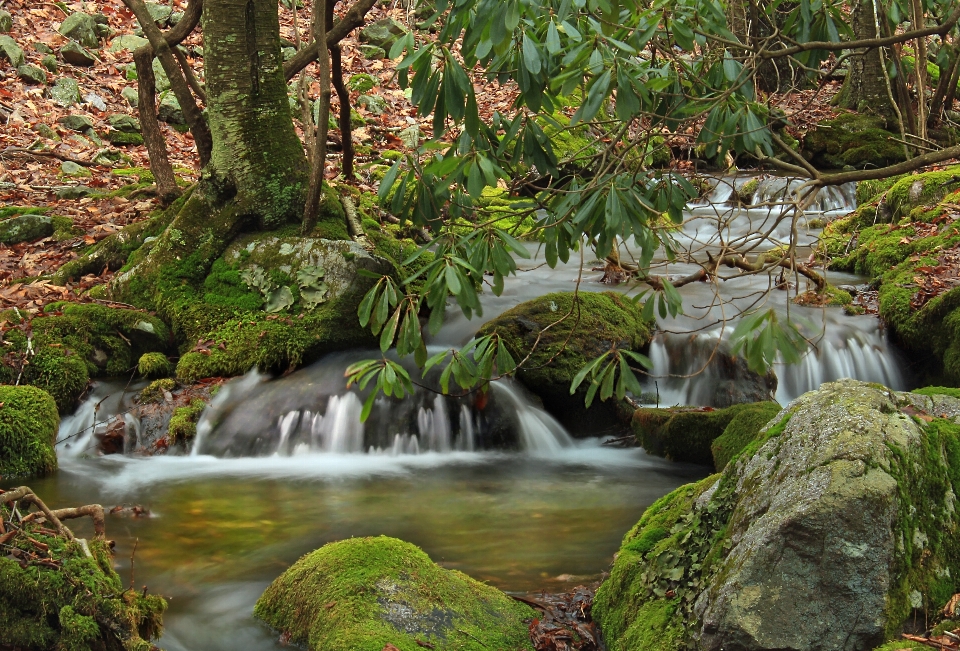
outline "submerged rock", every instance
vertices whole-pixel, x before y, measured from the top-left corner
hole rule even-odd
[[[58,466],[54,445],[57,435],[59,420],[56,404],[49,394],[38,388],[27,386],[0,386],[0,479],[9,482],[27,477],[44,475],[56,471]]]
[[[960,398],[894,392],[877,385],[842,379],[802,396],[785,409],[718,475],[681,488],[653,504],[626,537],[609,578],[598,591],[593,611],[611,651],[634,649],[673,651],[689,644],[707,651],[804,649],[870,651],[898,633],[904,623],[940,609],[960,585],[960,540],[954,503],[960,475]]]
[[[467,651],[531,649],[526,621],[536,616],[532,609],[497,590],[456,571],[440,568],[417,546],[395,539],[381,536],[376,538],[357,538],[331,543],[305,556],[271,584],[257,602],[254,614],[294,643],[316,651],[381,651],[389,647],[403,651],[419,651],[424,648],[457,649]]]

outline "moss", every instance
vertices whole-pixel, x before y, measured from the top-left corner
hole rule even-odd
[[[97,649],[132,651],[149,651],[155,647],[147,641],[159,637],[166,603],[161,597],[125,589],[112,566],[107,542],[99,537],[87,542],[88,556],[80,542],[67,540],[34,523],[25,523],[21,533],[7,543],[8,548],[18,548],[24,562],[6,554],[0,558],[0,620],[3,624],[2,644],[17,649],[61,649],[65,651],[90,651]],[[36,555],[36,547],[29,539],[49,547],[47,560]],[[10,515],[5,506],[0,506],[0,516],[8,520]]]
[[[186,443],[192,440],[196,435],[196,427],[200,417],[206,406],[205,400],[197,398],[192,401],[188,406],[180,407],[174,410],[170,420],[167,434],[168,438],[171,443]]]
[[[526,620],[535,617],[534,611],[500,592],[459,572],[440,568],[422,551],[409,543],[386,537],[349,539],[329,544],[303,557],[268,587],[255,606],[254,615],[288,636],[291,642],[313,650],[334,651],[380,651],[391,644],[401,651],[418,651],[427,645],[437,648],[477,651],[488,649],[531,649]]]
[[[652,324],[643,320],[640,307],[616,292],[579,292],[575,293],[552,293],[519,305],[484,325],[479,332],[481,336],[497,332],[516,361],[530,355],[527,366],[518,372],[518,379],[543,400],[544,404],[552,413],[573,417],[583,410],[586,388],[582,385],[574,397],[570,395],[570,386],[574,377],[587,363],[613,347],[638,351],[648,346],[652,333]]]
[[[82,229],[75,227],[73,220],[68,217],[54,215],[51,219],[54,227],[54,232],[53,236],[56,241],[63,241],[72,239],[83,235],[84,231]]]
[[[171,392],[177,385],[176,379],[168,378],[163,378],[152,382],[139,393],[139,403],[144,404],[164,401],[164,392]]]
[[[834,168],[849,165],[860,168],[873,167],[881,167],[903,161],[905,156],[903,146],[896,141],[897,136],[886,129],[885,120],[876,116],[845,113],[833,119],[821,122],[804,136],[803,149],[815,166],[829,168]]]
[[[763,402],[743,406],[736,412],[723,431],[711,444],[711,451],[715,469],[721,471],[726,467],[730,460],[735,458],[755,440],[760,432],[780,411],[780,405],[774,402]]]
[[[49,474],[57,469],[57,457],[54,449],[59,423],[56,403],[48,393],[34,387],[22,386],[0,386],[0,473],[0,478],[7,482],[26,477]]]
[[[955,185],[948,184],[960,171],[960,166],[953,166],[940,171],[925,172],[901,177],[887,190],[887,202],[892,208],[894,219],[899,219],[906,216],[916,207],[936,203],[957,189]]]
[[[931,386],[913,390],[912,393],[928,396],[940,395],[944,395],[956,398],[960,398],[960,389],[956,388],[935,386]]]
[[[810,290],[798,295],[794,300],[795,304],[811,307],[844,306],[851,304],[853,299],[850,293],[827,284],[822,291]]]
[[[359,73],[357,74],[351,75],[347,83],[348,89],[361,93],[366,93],[379,85],[379,79],[367,73]]]
[[[10,206],[4,206],[0,208],[0,220],[4,220],[16,216],[32,214],[46,214],[50,209],[46,207]]]
[[[145,378],[165,377],[171,375],[173,371],[173,367],[165,354],[157,352],[142,354],[138,361],[138,373]]]

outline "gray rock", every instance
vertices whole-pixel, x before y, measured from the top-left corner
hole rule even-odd
[[[4,10],[0,10],[0,32],[4,33],[12,31],[12,17],[10,13]]]
[[[247,272],[250,280],[266,296],[279,288],[261,284],[256,279],[257,270],[281,270],[289,276],[303,281],[304,287],[300,287],[301,303],[310,294],[315,300],[313,305],[335,299],[351,291],[361,291],[369,287],[369,280],[356,273],[361,268],[380,274],[389,273],[390,265],[382,259],[374,257],[357,243],[345,240],[329,240],[305,237],[292,237],[282,238],[252,234],[237,239],[225,252],[224,259],[229,263],[238,267],[242,273]],[[323,269],[318,278],[306,278],[311,272],[315,277],[317,269]],[[285,298],[278,293],[277,300]]]
[[[87,186],[83,185],[66,185],[56,187],[52,190],[57,198],[64,200],[73,200],[93,195],[95,190]]]
[[[57,60],[55,55],[51,54],[47,54],[43,56],[41,61],[41,65],[45,68],[52,73],[56,74],[59,69]]]
[[[108,125],[117,131],[131,133],[139,133],[141,128],[139,121],[135,118],[129,115],[123,114],[113,114],[107,118]]]
[[[45,85],[47,80],[46,73],[43,69],[35,65],[28,64],[17,67],[17,74],[19,78],[30,83],[43,84]]]
[[[402,130],[398,134],[399,138],[408,149],[418,149],[420,140],[421,133],[418,125],[415,124]]]
[[[93,16],[81,12],[77,12],[67,17],[60,26],[59,32],[66,37],[75,41],[88,48],[97,48],[99,45],[99,39],[96,32],[97,24]]]
[[[407,30],[402,24],[391,18],[386,18],[370,24],[360,29],[359,38],[361,42],[379,47],[388,52],[394,43],[401,37],[407,34]]]
[[[75,66],[86,67],[92,66],[97,62],[97,58],[89,51],[77,43],[71,41],[62,47],[60,51],[60,56],[65,62]]]
[[[74,114],[61,117],[57,121],[66,128],[78,132],[84,132],[94,127],[94,122],[90,117],[83,115],[78,115]]]
[[[60,138],[56,131],[46,124],[41,122],[42,123],[37,123],[34,127],[35,132],[41,136],[48,139],[59,141]]]
[[[63,161],[61,164],[61,172],[64,176],[75,177],[88,177],[92,176],[91,172],[84,167],[71,161]]]
[[[48,91],[51,98],[60,107],[67,108],[77,103],[80,99],[80,91],[78,83],[72,78],[68,77],[60,77]]]
[[[371,60],[379,60],[387,57],[387,52],[382,47],[366,44],[361,44],[359,47],[360,54],[366,59]]]
[[[387,102],[381,95],[360,95],[357,100],[357,106],[366,108],[366,110],[375,115],[380,115],[386,112],[387,108]]]
[[[107,148],[98,151],[93,158],[93,162],[97,164],[109,166],[114,163],[119,162],[122,158],[122,154],[120,150]]]
[[[131,107],[135,108],[139,105],[139,100],[138,91],[134,89],[129,87],[125,87],[121,92],[121,96],[126,100]]]
[[[167,75],[159,59],[155,57],[152,63],[155,79],[155,85],[157,93],[162,93],[170,89],[170,83]]]
[[[97,25],[109,25],[109,17],[102,13],[97,13],[92,15],[94,20]]]
[[[53,54],[54,52],[52,48],[44,43],[40,42],[36,42],[32,44],[34,50],[42,54]]]
[[[126,50],[133,51],[140,47],[149,43],[148,39],[133,35],[125,34],[115,37],[110,45],[109,50],[111,52],[118,52]]]
[[[102,112],[107,110],[107,106],[102,97],[92,92],[83,96],[83,100],[90,106]]]
[[[5,35],[0,35],[0,57],[9,61],[12,66],[17,67],[24,65],[25,61],[23,50],[18,46],[16,42],[12,37]]]
[[[180,23],[185,16],[185,12],[181,11],[173,11],[170,16],[167,22],[171,26],[175,26]]]
[[[185,119],[178,101],[172,92],[169,91],[161,95],[157,114],[158,120],[172,124],[185,124]]]
[[[0,243],[9,244],[35,240],[52,235],[55,230],[51,218],[44,215],[29,214],[16,217],[0,222]]]
[[[155,2],[147,2],[146,5],[149,12],[154,21],[161,24],[166,24],[172,13],[171,7]]]
[[[98,38],[103,39],[108,39],[113,35],[114,31],[109,25],[102,24],[98,23],[95,29]]]
[[[288,61],[294,57],[297,53],[296,49],[291,47],[281,48],[281,52],[284,62]]]

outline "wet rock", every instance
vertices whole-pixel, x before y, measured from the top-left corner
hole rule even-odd
[[[41,65],[51,73],[56,74],[59,69],[57,60],[55,55],[51,54],[45,54],[41,60]]]
[[[388,52],[394,43],[400,38],[407,34],[407,30],[402,24],[391,18],[386,18],[370,24],[364,27],[360,30],[359,37],[360,42],[379,47]]]
[[[360,95],[357,100],[357,106],[362,107],[374,115],[380,115],[386,112],[387,108],[387,102],[381,95]]]
[[[126,50],[133,51],[144,45],[148,44],[150,42],[145,38],[132,35],[125,34],[115,37],[110,45],[109,50],[111,52],[120,52]]]
[[[53,86],[49,88],[48,92],[51,98],[60,107],[67,108],[76,104],[80,99],[80,91],[79,86],[75,80],[69,77],[62,77],[57,79]]]
[[[956,464],[960,450],[960,399],[951,396],[898,393],[873,384],[841,379],[800,397],[779,413],[721,474],[679,489],[652,506],[625,539],[608,580],[599,588],[593,610],[610,649],[642,648],[765,651],[789,649],[870,651],[927,612],[936,612],[956,590],[960,567],[959,516],[954,506],[960,478]]]
[[[27,214],[0,221],[0,241],[4,244],[12,244],[27,241],[32,241],[53,235],[54,227],[51,218],[45,215]]]
[[[12,31],[12,17],[10,13],[4,10],[0,10],[0,33],[6,33]]]
[[[87,48],[97,48],[99,45],[99,39],[96,32],[97,24],[93,16],[85,13],[78,12],[70,15],[64,20],[59,29],[61,34]]]
[[[41,68],[35,65],[30,64],[26,64],[17,68],[17,74],[19,78],[27,82],[44,85],[46,84],[46,72]]]
[[[75,66],[84,67],[93,66],[97,61],[96,57],[89,51],[76,42],[70,42],[63,46],[60,51],[60,56],[65,62]]]
[[[16,42],[12,37],[5,35],[0,35],[0,58],[6,59],[15,68],[24,65],[25,61],[23,50],[18,46]]]
[[[158,120],[172,124],[185,124],[185,120],[179,103],[171,91],[162,95],[158,108],[157,116]]]
[[[381,536],[376,538],[353,538],[329,544],[305,556],[271,584],[257,602],[254,615],[279,631],[291,642],[314,651],[334,649],[380,650],[392,648],[483,649],[531,649],[526,621],[536,616],[533,610],[496,589],[458,572],[439,567],[420,549],[409,543]]]
[[[64,116],[58,119],[58,123],[73,131],[83,132],[94,127],[94,122],[89,116],[75,114]]]

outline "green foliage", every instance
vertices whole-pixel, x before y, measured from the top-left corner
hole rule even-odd
[[[748,363],[750,370],[760,374],[765,374],[780,355],[785,363],[797,363],[807,347],[805,339],[795,324],[790,321],[782,325],[774,309],[765,312],[757,311],[741,318],[731,337],[732,349],[734,354],[742,353]]]
[[[48,474],[56,470],[58,466],[54,447],[59,425],[57,406],[49,394],[42,390],[34,387],[0,386],[0,473],[0,478],[8,482],[28,477]]]
[[[139,393],[139,401],[142,405],[154,402],[160,402],[164,400],[164,393],[173,391],[177,384],[176,380],[169,378],[163,378],[152,382]]]
[[[196,425],[206,405],[202,399],[197,398],[191,401],[189,405],[175,409],[170,420],[167,435],[170,443],[189,443],[196,435]]]
[[[436,647],[472,651],[494,649],[531,650],[526,620],[535,616],[534,611],[497,590],[456,571],[439,568],[423,551],[408,543],[382,536],[375,538],[354,538],[331,543],[303,557],[270,585],[257,602],[254,615],[288,636],[291,642],[314,651],[379,651],[391,644],[401,651],[419,651],[426,644]]]
[[[173,367],[168,358],[163,353],[155,352],[143,354],[139,359],[137,366],[139,374],[146,378],[166,377],[173,373]]]

